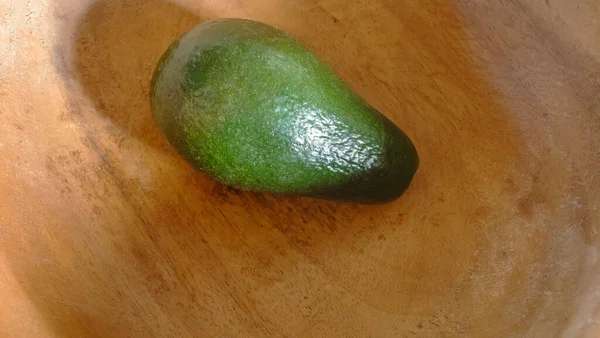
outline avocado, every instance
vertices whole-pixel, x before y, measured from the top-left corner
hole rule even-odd
[[[196,169],[225,184],[244,190],[303,196],[368,204],[385,203],[396,199],[407,189],[420,162],[415,148],[405,133],[360,97],[311,51],[285,32],[264,23],[242,19],[225,18],[209,21],[198,25],[172,44],[158,62],[151,81],[150,100],[154,120],[178,153]]]

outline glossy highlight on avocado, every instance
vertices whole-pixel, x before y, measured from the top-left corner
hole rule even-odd
[[[297,195],[370,204],[390,202],[400,196],[408,187],[418,167],[419,159],[414,146],[407,136],[387,118],[354,93],[335,73],[309,50],[285,32],[263,23],[242,19],[218,19],[198,25],[171,45],[159,61],[152,79],[150,97],[154,120],[175,149],[197,169],[225,184],[246,190]]]

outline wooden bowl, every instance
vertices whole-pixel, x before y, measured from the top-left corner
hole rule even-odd
[[[96,1],[66,0],[49,2],[4,2],[0,7],[0,192],[0,335],[14,337],[174,337],[576,337],[600,336],[600,263],[598,259],[600,207],[600,4],[589,0],[450,1],[334,0],[271,0],[237,1],[207,0]],[[397,123],[415,142],[422,164],[408,193],[391,204],[369,206],[241,192],[216,183],[191,168],[170,147],[151,119],[148,100],[149,79],[159,57],[172,41],[199,22],[219,17],[240,17],[263,21],[288,31],[311,49],[369,102]]]

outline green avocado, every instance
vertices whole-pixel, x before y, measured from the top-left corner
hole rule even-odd
[[[408,187],[418,167],[419,159],[415,148],[405,133],[361,98],[309,50],[285,32],[263,23],[242,19],[218,19],[198,25],[172,44],[160,59],[152,78],[150,96],[153,118],[170,143],[192,166],[222,183],[245,190],[304,196],[369,204],[390,202],[399,197]]]

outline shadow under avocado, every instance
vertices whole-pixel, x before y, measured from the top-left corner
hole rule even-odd
[[[75,45],[75,76],[82,86],[86,94],[95,104],[96,108],[129,134],[156,148],[164,148],[168,146],[152,119],[148,95],[152,73],[160,57],[171,43],[187,31],[204,20],[181,7],[165,1],[131,1],[107,0],[93,3],[85,15],[78,28]]]

